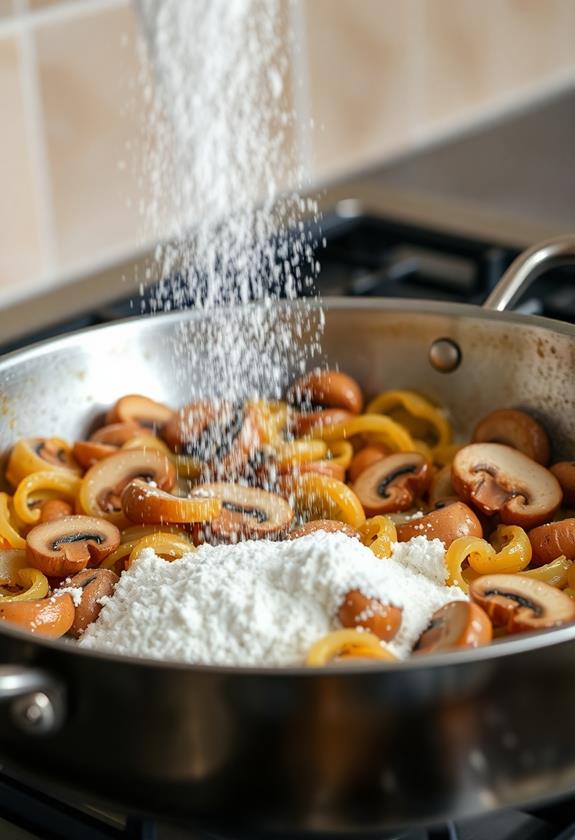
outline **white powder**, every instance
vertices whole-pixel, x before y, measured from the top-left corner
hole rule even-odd
[[[282,295],[291,300],[313,287],[316,269],[312,238],[301,222],[302,214],[315,214],[315,204],[298,196],[305,177],[293,137],[297,136],[288,90],[290,86],[289,7],[278,0],[140,0],[157,85],[147,90],[154,101],[155,137],[146,162],[153,199],[146,204],[148,235],[156,241],[164,236],[164,218],[172,218],[171,239],[158,247],[154,280],[164,280],[151,306],[156,310],[193,305],[210,316],[197,323],[180,326],[174,338],[175,370],[191,399],[199,360],[209,376],[210,395],[239,401],[258,394],[279,397],[293,367],[300,370],[316,346],[323,317],[300,300],[297,322],[289,326],[272,304]],[[253,300],[262,304],[258,310],[223,312],[223,304],[244,304]]]
[[[158,558],[152,550],[145,550],[127,572],[123,573],[112,597],[106,599],[98,618],[85,632],[80,645],[123,654],[196,663],[240,665],[281,665],[302,664],[309,646],[338,625],[336,615],[346,593],[352,589],[402,608],[402,624],[390,648],[398,657],[406,657],[429,622],[432,613],[448,602],[467,597],[456,587],[444,587],[412,568],[425,565],[423,557],[438,558],[437,540],[425,547],[419,538],[402,546],[401,563],[396,559],[381,560],[359,542],[340,533],[317,532],[297,540],[280,542],[250,541],[230,546],[201,546],[197,551],[171,563]]]
[[[68,593],[72,598],[75,607],[79,607],[81,605],[83,593],[84,591],[82,587],[65,586],[55,589],[52,593],[52,597],[59,597],[66,593]]]
[[[437,539],[429,540],[423,536],[413,537],[409,542],[397,543],[393,546],[392,559],[414,572],[423,574],[438,585],[444,585],[448,576],[448,570],[444,563],[445,553],[445,548],[442,542]]]

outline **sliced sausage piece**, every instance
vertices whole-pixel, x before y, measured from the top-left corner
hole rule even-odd
[[[338,612],[338,617],[343,627],[350,628],[363,627],[373,633],[384,641],[391,641],[395,636],[400,628],[402,617],[402,609],[388,604],[384,604],[380,599],[368,597],[358,590],[352,590],[346,594]]]
[[[564,500],[567,505],[571,506],[575,505],[575,461],[564,461],[557,463],[550,468],[550,470],[559,482],[564,495]]]
[[[537,527],[529,531],[528,535],[533,551],[533,561],[535,565],[544,565],[553,561],[562,555],[571,560],[575,560],[575,518],[570,518],[555,522],[548,523]]]
[[[396,525],[398,542],[405,542],[417,536],[423,536],[430,540],[435,539],[441,540],[447,549],[455,539],[465,536],[483,537],[483,532],[481,524],[475,513],[466,505],[458,501],[418,518]]]

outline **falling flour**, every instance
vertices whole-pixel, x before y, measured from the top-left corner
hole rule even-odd
[[[112,597],[106,598],[98,619],[88,627],[80,642],[83,647],[142,657],[206,664],[257,666],[302,664],[311,645],[329,631],[338,627],[336,615],[346,593],[353,589],[403,609],[401,626],[389,649],[400,658],[408,656],[434,611],[450,601],[466,599],[461,589],[438,583],[438,566],[445,553],[441,542],[417,538],[401,546],[388,561],[379,559],[357,540],[340,533],[318,532],[293,541],[248,541],[234,545],[204,546],[171,564],[145,549],[127,572],[123,573]],[[425,575],[426,562],[430,562],[431,576]]]
[[[297,153],[295,117],[289,104],[290,70],[288,39],[290,6],[278,0],[140,0],[156,84],[147,88],[153,103],[154,142],[150,147],[146,166],[153,198],[145,204],[149,234],[157,241],[168,217],[172,223],[170,240],[159,245],[151,277],[162,282],[150,305],[155,310],[191,307],[204,313],[201,321],[179,325],[173,338],[176,374],[190,395],[211,396],[240,400],[255,396],[279,396],[294,368],[301,370],[317,345],[322,325],[321,311],[296,298],[313,287],[316,270],[313,237],[301,220],[317,213],[314,202],[300,197],[304,176]],[[287,321],[276,304],[281,297],[294,302],[295,317]],[[199,366],[209,376],[193,376]],[[240,307],[253,301],[259,305],[246,310]]]

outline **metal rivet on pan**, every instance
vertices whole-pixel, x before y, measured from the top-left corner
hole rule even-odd
[[[456,342],[449,338],[438,338],[431,344],[429,352],[429,360],[432,367],[439,372],[448,373],[455,371],[458,367],[461,361],[462,356],[460,348]]]
[[[57,728],[58,716],[51,699],[43,692],[35,692],[35,693],[19,698],[13,702],[11,711],[14,722],[20,729],[28,734],[46,734]]]

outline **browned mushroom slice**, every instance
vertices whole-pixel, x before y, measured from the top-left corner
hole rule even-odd
[[[120,532],[113,524],[102,519],[88,516],[70,516],[37,525],[29,531],[26,540],[27,557],[31,565],[50,577],[61,577],[81,571],[88,565],[97,566],[120,545]]]
[[[450,464],[443,467],[435,473],[430,483],[429,496],[429,505],[434,508],[445,507],[445,503],[450,503],[457,500],[456,493],[451,480],[451,466]]]
[[[356,381],[346,374],[337,371],[316,369],[297,379],[288,390],[287,398],[290,403],[296,405],[319,406],[343,409],[355,414],[359,414],[363,407],[363,395],[360,387]]]
[[[492,638],[492,626],[491,621],[483,609],[476,604],[465,601],[455,601],[447,604],[434,613],[429,626],[421,636],[415,646],[414,650],[420,653],[436,653],[457,648],[468,648],[488,644]]]
[[[346,594],[338,612],[338,618],[343,626],[349,628],[362,627],[378,636],[382,641],[391,641],[397,633],[401,625],[402,617],[402,609],[389,604],[385,604],[379,599],[365,596],[360,590],[351,590]]]
[[[564,461],[557,463],[550,468],[550,470],[559,482],[564,495],[564,500],[568,506],[575,506],[575,461]]]
[[[292,540],[320,531],[324,531],[330,533],[341,532],[350,537],[360,539],[360,534],[356,529],[349,525],[338,520],[320,519],[311,521],[292,531],[287,535],[287,539]]]
[[[118,452],[118,447],[112,445],[99,443],[91,441],[78,441],[74,443],[73,451],[74,456],[80,465],[86,470],[99,461]]]
[[[91,442],[113,446],[120,447],[134,437],[142,434],[142,427],[136,423],[132,422],[126,422],[124,423],[114,423],[106,425],[96,430],[90,437]]]
[[[543,565],[553,561],[562,555],[571,560],[575,560],[575,518],[569,518],[557,522],[553,522],[542,525],[530,530],[528,535],[533,551],[533,562],[537,565]]]
[[[145,524],[184,524],[196,522],[208,522],[221,512],[221,505],[219,499],[210,496],[205,498],[197,497],[189,498],[176,496],[154,487],[139,479],[135,479],[126,486],[122,494],[121,501],[123,512],[131,522]]]
[[[220,401],[199,400],[186,406],[174,414],[163,430],[163,438],[174,452],[190,456],[205,464],[216,477],[239,474],[250,458],[261,446],[261,432],[255,407],[239,407],[230,402]]]
[[[423,536],[429,540],[440,539],[447,549],[455,539],[465,536],[483,537],[483,532],[481,523],[473,511],[462,502],[457,501],[440,509],[433,511],[427,515],[396,525],[398,542],[405,542],[417,536]]]
[[[490,412],[477,426],[473,434],[473,441],[479,443],[488,442],[504,444],[521,452],[541,465],[546,466],[550,459],[550,445],[548,435],[542,426],[533,418],[525,412],[513,409],[503,409]]]
[[[277,537],[286,533],[293,518],[293,509],[281,496],[262,490],[231,483],[217,482],[200,486],[192,492],[192,497],[215,497],[221,501],[222,511],[206,527],[206,532],[209,537],[222,541],[235,541],[240,539]]]
[[[510,633],[547,628],[575,621],[575,601],[560,590],[541,581],[519,574],[494,574],[480,577],[470,584],[470,598],[484,609],[496,627],[503,627]]]
[[[78,639],[89,624],[96,620],[102,608],[102,598],[111,596],[119,579],[117,575],[110,569],[85,569],[62,583],[61,587],[81,590],[80,603],[76,605],[74,621],[68,633]]]
[[[167,406],[144,396],[132,394],[120,398],[108,413],[106,419],[107,424],[132,422],[147,428],[161,429],[171,418],[173,414],[173,410]]]
[[[137,478],[153,483],[162,490],[170,490],[174,486],[176,478],[175,469],[168,457],[156,450],[123,450],[97,463],[87,471],[80,487],[79,501],[81,508],[86,514],[103,517],[120,525],[124,524],[125,519],[121,506],[121,494],[128,483]]]
[[[459,496],[470,502],[486,515],[499,514],[502,522],[529,528],[549,520],[561,504],[562,492],[557,479],[546,469],[519,451],[505,445],[494,443],[479,443],[466,446],[456,454],[452,467],[452,482]]]
[[[374,463],[362,472],[352,487],[359,499],[367,516],[407,510],[412,506],[415,498],[422,495],[429,485],[431,477],[431,466],[424,456],[415,452],[404,452],[390,455]]]
[[[6,468],[6,478],[15,488],[23,478],[33,472],[44,470],[61,470],[76,473],[81,473],[81,468],[75,460],[68,445],[62,440],[58,438],[47,438],[38,437],[19,439],[11,451]]]

